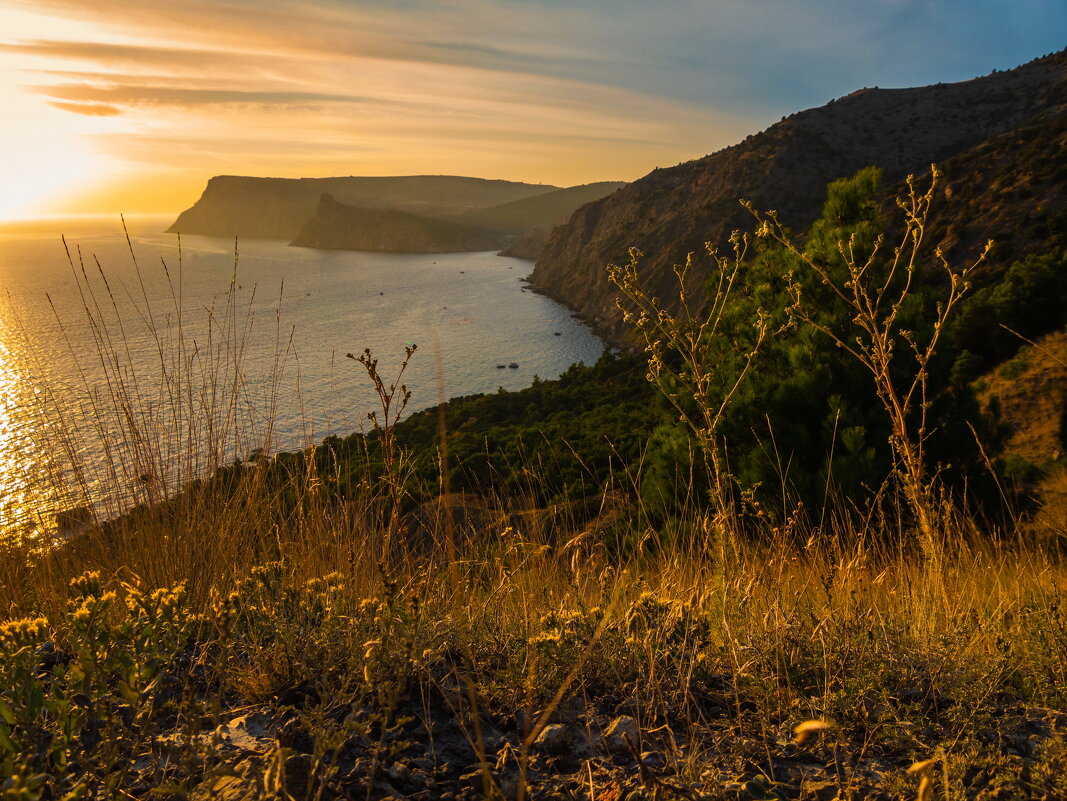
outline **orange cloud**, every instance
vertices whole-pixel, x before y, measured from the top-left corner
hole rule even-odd
[[[207,88],[180,88],[146,85],[122,85],[103,87],[81,84],[65,84],[61,85],[33,87],[33,91],[60,100],[102,104],[199,106],[204,105],[247,104],[268,105],[272,104],[299,105],[314,103],[363,103],[363,98],[352,95],[299,91],[284,91],[234,90]]]
[[[314,59],[285,57],[274,51],[254,52],[193,46],[182,48],[81,41],[35,39],[15,42],[0,42],[0,54],[58,61],[79,61],[113,73],[124,70],[143,77],[147,73],[155,74],[164,73],[170,76],[195,75],[239,75],[246,79],[256,77],[270,77],[292,80],[294,73],[314,63]]]
[[[111,105],[96,103],[79,103],[56,101],[48,101],[48,105],[58,109],[80,115],[102,117],[117,116],[123,113],[121,109]]]
[[[115,205],[130,211],[172,203],[175,210],[213,173],[280,175],[454,173],[571,184],[604,179],[629,179],[699,151],[708,138],[721,145],[752,129],[746,120],[645,93],[619,72],[615,56],[621,38],[603,30],[612,20],[573,9],[547,15],[495,0],[451,0],[410,13],[392,1],[219,0],[144,0],[115,14],[118,0],[1,0],[80,22],[83,27],[54,31],[42,22],[13,29],[7,44],[0,42],[0,59],[31,80],[8,90],[42,129],[52,128],[80,141],[96,162],[130,170],[134,177],[71,198],[95,211]],[[488,25],[483,31],[469,25],[468,11]],[[598,50],[597,39],[612,41],[606,57]],[[156,185],[174,189],[152,194]]]

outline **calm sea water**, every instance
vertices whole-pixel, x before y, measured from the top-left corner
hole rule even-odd
[[[132,256],[119,220],[69,220],[0,227],[0,278],[5,296],[0,303],[0,534],[48,529],[56,512],[82,498],[113,510],[116,484],[125,480],[111,468],[116,462],[138,464],[119,418],[147,433],[190,422],[169,418],[163,408],[224,408],[220,415],[249,430],[231,440],[237,450],[262,443],[268,430],[273,451],[297,449],[330,434],[345,434],[363,427],[376,399],[362,366],[344,357],[371,348],[387,381],[395,374],[407,344],[419,346],[403,379],[412,393],[409,411],[437,404],[439,398],[527,387],[536,375],[553,379],[575,361],[593,362],[604,346],[562,306],[525,289],[530,262],[484,253],[409,255],[316,251],[269,240],[242,240],[236,260],[233,241],[189,236],[178,238],[161,232],[168,221],[148,218],[127,221],[133,248]],[[81,485],[77,493],[63,497],[55,488],[65,482]],[[191,397],[211,385],[224,398]],[[75,266],[70,264],[59,233],[65,233]],[[82,474],[72,474],[73,463],[92,466]]]

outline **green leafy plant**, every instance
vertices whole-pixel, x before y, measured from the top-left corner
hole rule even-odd
[[[0,627],[0,773],[21,777],[21,794],[9,796],[36,799],[46,789],[70,800],[121,785],[130,763],[123,756],[137,752],[151,740],[181,684],[174,671],[182,662],[181,656],[202,630],[206,619],[189,611],[182,586],[144,593],[132,582],[110,590],[103,585],[100,573],[92,570],[70,581],[70,597],[58,631],[53,631],[45,618],[11,620]]]

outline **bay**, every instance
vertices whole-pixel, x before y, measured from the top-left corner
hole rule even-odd
[[[128,241],[120,220],[87,218],[0,225],[0,483],[0,535],[33,535],[54,527],[56,513],[75,506],[92,505],[98,517],[142,497],[132,485],[146,463],[163,475],[171,465],[186,459],[173,481],[262,447],[271,452],[299,449],[326,436],[366,429],[367,414],[380,406],[363,367],[345,356],[371,349],[388,389],[409,346],[418,346],[401,380],[411,392],[410,412],[456,396],[524,388],[537,377],[553,379],[574,362],[595,362],[604,345],[562,306],[529,290],[524,283],[533,263],[487,252],[451,254],[388,254],[294,248],[279,240],[229,240],[161,234],[168,221],[158,218],[127,219]],[[186,451],[213,447],[227,451],[193,456]],[[169,477],[156,493],[176,490]]]

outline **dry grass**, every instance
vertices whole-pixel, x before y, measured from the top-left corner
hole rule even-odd
[[[338,497],[308,451],[279,473],[264,459],[228,470],[234,456],[270,444],[270,430],[244,424],[241,361],[247,319],[232,308],[206,321],[214,351],[171,329],[158,339],[162,369],[152,385],[123,366],[123,330],[105,293],[85,296],[111,394],[91,396],[92,409],[115,443],[109,471],[145,504],[83,531],[65,544],[11,543],[0,559],[0,609],[4,618],[48,618],[29,646],[16,626],[2,634],[0,763],[22,783],[2,786],[10,798],[135,797],[164,792],[183,797],[382,798],[400,792],[416,797],[763,798],[906,797],[935,787],[942,797],[1063,797],[1067,762],[1067,622],[1063,608],[1067,571],[1057,555],[1012,534],[992,537],[960,514],[941,513],[935,537],[920,554],[893,526],[838,509],[818,527],[799,516],[787,524],[756,513],[690,511],[663,540],[653,531],[625,551],[595,529],[527,516],[517,527],[488,526],[461,538],[445,521],[420,551],[394,546],[396,478]],[[266,734],[245,750],[224,747],[218,733],[255,711]],[[604,732],[622,714],[634,718],[638,741],[615,748]],[[564,726],[570,745],[558,752],[538,739],[550,724]],[[633,507],[610,521],[616,528],[643,519]],[[148,602],[156,589],[180,587],[185,591]],[[87,570],[99,571],[99,588],[85,591]],[[94,485],[74,465],[75,489]],[[199,481],[222,469],[225,480]]]
[[[196,653],[216,653],[212,681],[192,693],[223,724],[251,706],[281,725],[287,718],[278,706],[305,690],[312,697],[299,712],[309,751],[321,735],[314,715],[359,708],[390,719],[421,719],[423,735],[389,735],[398,752],[378,755],[382,771],[424,751],[447,762],[432,748],[432,736],[468,743],[466,769],[453,761],[439,788],[482,763],[491,764],[487,785],[513,798],[520,784],[536,797],[580,779],[650,792],[656,778],[675,788],[659,796],[761,797],[747,785],[762,775],[781,793],[797,793],[813,773],[860,797],[918,786],[905,770],[914,760],[939,759],[935,780],[953,797],[976,797],[995,780],[1017,797],[1064,791],[1056,742],[1067,722],[1067,629],[1061,608],[1067,570],[1040,550],[945,534],[944,573],[931,577],[928,559],[866,542],[859,532],[759,545],[731,540],[720,549],[702,549],[701,519],[690,521],[693,546],[657,553],[620,554],[593,538],[532,540],[515,530],[486,530],[447,563],[440,552],[392,565],[377,560],[381,539],[357,517],[321,517],[318,512],[274,532],[271,554],[279,562],[277,583],[253,593],[248,582],[255,560],[227,536],[229,520],[190,535],[200,547],[217,537],[221,546],[196,559],[165,549],[115,550],[89,534],[76,555],[63,552],[21,570],[23,593],[5,578],[3,604],[15,616],[46,615],[59,648],[69,648],[64,621],[72,579],[87,566],[100,569],[106,586],[120,590],[120,580],[150,588],[188,582],[187,611],[207,614],[207,628],[198,628]],[[617,715],[633,716],[642,735],[639,750],[662,754],[669,766],[636,778],[604,745],[602,730]],[[532,744],[550,722],[570,726],[580,759],[549,758]],[[247,595],[246,617],[222,637],[219,600],[231,591]],[[328,573],[336,589],[320,615],[309,616],[303,590]],[[811,719],[830,723],[798,746],[793,728]],[[182,534],[158,529],[139,533],[159,544]],[[219,766],[234,755],[209,750],[199,757]],[[347,760],[367,748],[351,733]],[[179,776],[192,787],[205,777],[196,772]],[[337,787],[323,797],[346,797]]]

